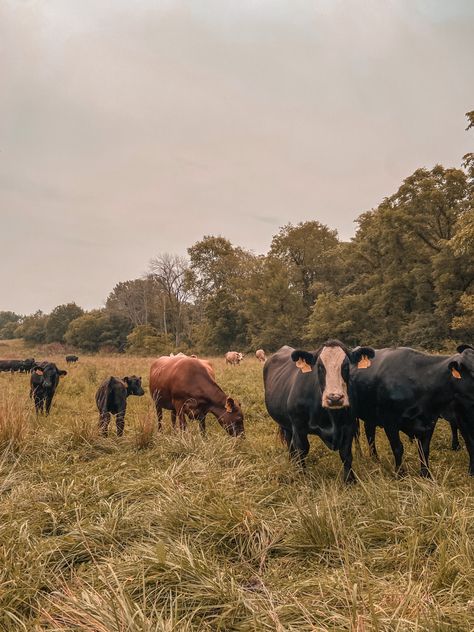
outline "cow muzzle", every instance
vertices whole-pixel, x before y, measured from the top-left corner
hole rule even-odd
[[[348,404],[345,400],[345,397],[343,393],[329,393],[324,397],[323,402],[323,407],[328,408],[334,409],[338,409],[343,408],[348,406]]]

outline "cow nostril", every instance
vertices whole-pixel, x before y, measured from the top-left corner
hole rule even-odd
[[[343,399],[343,394],[332,393],[328,395],[328,399],[333,402],[338,402]]]

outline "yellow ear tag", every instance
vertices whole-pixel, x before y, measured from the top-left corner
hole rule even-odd
[[[312,367],[303,359],[301,358],[296,361],[296,365],[303,373],[310,372],[312,371]]]
[[[38,368],[36,370],[35,368],[35,372],[37,375],[41,375],[43,374],[43,370]]]
[[[360,369],[365,369],[371,366],[371,362],[369,358],[367,356],[363,355],[357,365],[357,368]]]
[[[461,375],[459,371],[453,367],[452,366],[451,370],[453,377],[455,377],[457,379],[461,379]]]
[[[231,413],[232,411],[232,407],[231,405],[226,403],[225,406],[225,408],[226,412]]]

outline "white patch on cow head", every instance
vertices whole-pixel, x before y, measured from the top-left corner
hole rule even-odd
[[[347,385],[342,376],[342,367],[343,363],[346,358],[346,353],[341,347],[335,346],[333,347],[324,347],[319,356],[318,360],[322,363],[325,368],[325,386],[322,395],[322,406],[325,408],[336,409],[350,406]]]

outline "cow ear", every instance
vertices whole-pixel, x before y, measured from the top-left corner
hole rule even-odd
[[[34,365],[32,369],[35,373],[42,375],[43,374],[43,370],[42,367],[38,366],[39,365]]]
[[[296,366],[304,373],[312,371],[312,367],[316,364],[316,357],[311,353],[301,350],[296,350],[292,352],[291,357],[292,361],[295,362]]]
[[[225,408],[226,412],[230,413],[233,412],[235,404],[235,403],[232,397],[227,397],[225,405]]]
[[[462,378],[459,368],[460,370],[460,365],[458,361],[451,361],[448,366],[450,370],[453,377],[457,379],[461,379]]]
[[[357,364],[357,368],[361,369],[365,369],[371,367],[371,359],[373,359],[375,355],[375,351],[372,347],[358,346],[351,351],[349,355],[352,364]]]
[[[466,344],[462,344],[457,347],[457,352],[461,354],[462,353],[467,349],[471,349],[472,351],[474,348],[470,345]]]
[[[64,376],[67,375],[67,371],[63,370],[59,370],[58,373],[60,376]]]

